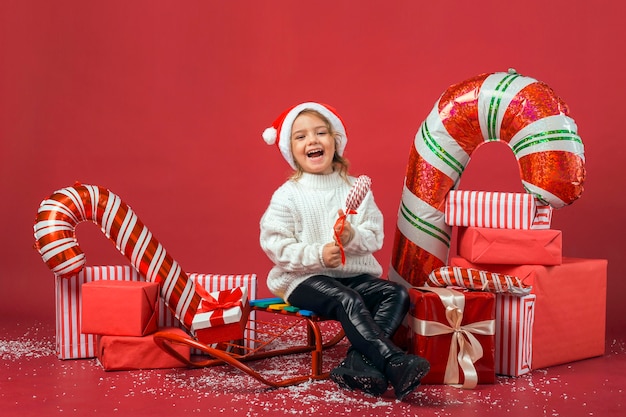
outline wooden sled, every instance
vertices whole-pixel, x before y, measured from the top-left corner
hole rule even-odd
[[[236,368],[270,387],[284,387],[298,384],[311,380],[321,380],[329,377],[329,371],[323,372],[323,351],[338,344],[345,335],[342,328],[325,342],[320,323],[326,320],[312,312],[295,308],[286,304],[281,299],[273,298],[272,299],[250,300],[250,310],[272,318],[274,314],[281,315],[280,319],[262,320],[257,318],[249,320],[248,325],[253,331],[254,339],[229,342],[209,346],[190,337],[185,337],[165,331],[160,331],[154,334],[154,341],[163,350],[189,366],[196,368],[227,364]],[[310,373],[278,380],[272,380],[265,377],[258,371],[247,365],[248,362],[284,355],[290,355],[310,352],[311,360]],[[173,348],[173,344],[183,344],[203,352],[203,355],[197,355],[188,360]],[[289,337],[300,330],[299,338]],[[303,329],[306,337],[301,335]]]

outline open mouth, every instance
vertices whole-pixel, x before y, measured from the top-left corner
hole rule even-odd
[[[308,152],[307,153],[307,157],[312,158],[316,158],[320,157],[324,155],[324,151],[320,149],[316,149],[318,150],[312,150]]]

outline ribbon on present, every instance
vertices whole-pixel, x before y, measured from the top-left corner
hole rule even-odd
[[[420,319],[413,316],[412,326],[417,334],[428,337],[453,333],[443,383],[466,389],[474,389],[478,382],[478,375],[474,363],[483,356],[483,348],[474,334],[495,335],[495,320],[488,320],[462,325],[463,315],[465,304],[465,297],[463,293],[449,288],[419,287],[418,290],[434,292],[439,296],[445,308],[448,324]],[[463,371],[464,381],[462,385],[459,384],[459,365]]]
[[[224,316],[224,312],[229,309],[236,307],[243,307],[243,299],[245,298],[244,289],[239,287],[233,289],[211,293],[201,286],[196,286],[196,291],[201,297],[201,301],[198,307],[196,314],[211,312],[214,312],[210,317],[210,322],[212,326],[225,324]]]

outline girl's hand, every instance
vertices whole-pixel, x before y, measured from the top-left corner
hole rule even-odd
[[[322,256],[325,267],[334,268],[341,266],[341,252],[339,247],[333,242],[325,244],[322,251]]]
[[[350,223],[346,218],[343,223],[343,231],[341,231],[341,224],[335,224],[335,235],[334,239],[337,244],[337,234],[341,233],[339,236],[340,242],[344,245],[348,244],[354,236],[354,232],[352,227]],[[338,210],[338,215],[340,218],[344,215],[344,211],[341,209]]]

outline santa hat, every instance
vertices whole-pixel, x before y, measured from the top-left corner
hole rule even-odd
[[[263,133],[263,138],[267,144],[271,145],[276,144],[282,155],[292,168],[296,169],[295,164],[291,150],[291,136],[293,123],[299,114],[304,110],[315,110],[324,116],[331,124],[334,130],[340,134],[336,149],[337,154],[342,155],[344,151],[347,141],[346,131],[342,120],[333,107],[323,104],[312,102],[305,102],[289,109],[284,112],[273,122],[272,126],[266,129]]]

